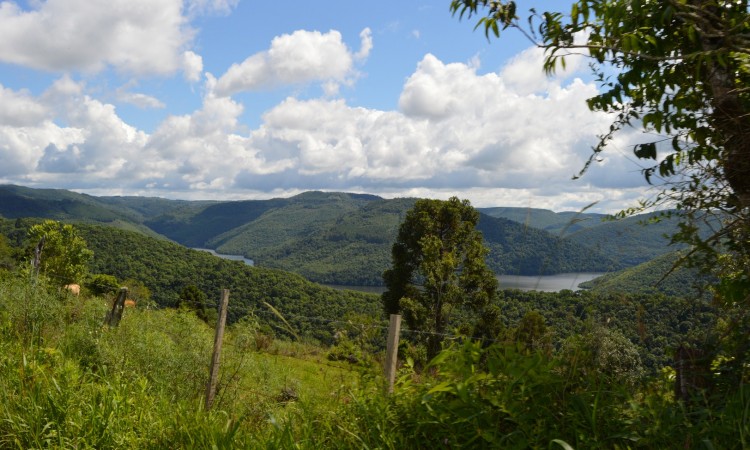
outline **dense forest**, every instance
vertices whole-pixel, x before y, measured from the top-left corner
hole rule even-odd
[[[231,323],[249,314],[262,315],[265,322],[282,330],[286,329],[265,303],[284,312],[286,320],[293,325],[297,333],[330,343],[333,328],[324,324],[344,317],[348,313],[376,316],[380,308],[374,295],[351,291],[336,290],[312,283],[297,275],[277,270],[247,266],[243,262],[225,260],[200,251],[192,250],[168,241],[151,238],[138,233],[99,225],[79,224],[76,227],[94,254],[90,267],[90,273],[112,275],[125,284],[130,280],[133,288],[142,285],[148,289],[150,299],[156,307],[175,307],[179,302],[181,293],[190,286],[197,288],[208,300],[210,305],[217,306],[222,288],[230,290],[231,304],[227,320]],[[30,244],[25,239],[31,220],[0,220],[0,228],[10,241],[19,245],[27,264],[31,255]]]

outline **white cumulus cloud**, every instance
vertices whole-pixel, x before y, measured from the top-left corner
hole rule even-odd
[[[182,0],[117,0],[99,1],[77,0],[49,0],[44,2],[31,2],[31,9],[23,9],[17,2],[7,1],[0,3],[0,28],[3,36],[0,40],[0,61],[50,71],[98,71],[108,66],[132,74],[169,74],[181,68],[181,57],[183,49],[192,39],[194,32],[188,25],[183,13]]]
[[[26,92],[0,87],[0,180],[68,187],[108,188],[122,192],[163,192],[188,198],[197,192],[222,198],[241,192],[289,193],[317,189],[369,192],[385,195],[460,196],[473,199],[478,206],[532,203],[537,206],[574,208],[598,200],[605,209],[608,198],[620,207],[627,199],[641,197],[643,182],[637,167],[626,159],[632,145],[631,137],[622,135],[582,181],[571,181],[589,155],[597,134],[608,128],[610,117],[588,111],[584,100],[597,92],[594,85],[567,75],[519,85],[518,68],[529,62],[519,57],[497,73],[478,74],[479,63],[446,63],[428,53],[403,85],[397,112],[349,105],[345,99],[318,98],[306,100],[290,97],[265,112],[257,129],[248,129],[242,122],[244,107],[237,99],[215,94],[221,82],[206,73],[206,92],[201,107],[188,114],[167,116],[150,135],[133,127],[118,116],[115,106],[92,97],[83,84],[64,75],[38,97]],[[138,85],[126,83],[121,92],[128,93]],[[297,69],[288,69],[290,80]]]
[[[340,32],[333,30],[326,32],[299,30],[289,34],[284,34],[273,39],[269,50],[252,55],[239,64],[234,64],[217,80],[216,91],[217,95],[230,95],[238,92],[256,90],[291,84],[303,84],[313,82],[343,82],[354,75],[353,60],[366,58],[372,46],[371,32],[366,28],[360,35],[362,43],[359,52],[355,54],[344,43]]]
[[[182,56],[182,66],[185,79],[191,82],[196,82],[200,80],[203,69],[203,61],[201,56],[191,51],[185,51]]]

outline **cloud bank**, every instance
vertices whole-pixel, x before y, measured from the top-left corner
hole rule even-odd
[[[166,116],[149,134],[120,118],[114,105],[95,97],[84,85],[63,74],[41,95],[0,87],[0,182],[78,189],[90,192],[158,195],[187,198],[269,197],[315,189],[369,192],[389,196],[467,197],[479,206],[531,204],[554,209],[574,209],[599,200],[603,209],[614,209],[643,194],[643,181],[637,169],[624,155],[614,150],[581,181],[571,181],[589,155],[597,134],[607,129],[611,118],[588,111],[585,100],[596,93],[596,86],[576,78],[574,69],[553,78],[536,76],[542,55],[535,48],[522,53],[497,72],[478,73],[478,63],[447,63],[427,53],[404,82],[396,110],[381,110],[353,105],[336,95],[341,84],[353,84],[373,47],[372,31],[363,29],[358,50],[348,48],[340,32],[299,30],[273,38],[268,49],[229,67],[218,79],[207,73],[201,107],[187,114]],[[99,5],[77,0],[50,0],[27,12],[10,2],[0,3],[0,29],[8,30],[0,45],[0,60],[53,71],[100,70],[107,65],[128,73],[181,73],[189,83],[198,83],[204,70],[202,57],[186,47],[193,35],[186,18],[193,14],[225,13],[235,6],[235,1],[118,0]],[[306,100],[292,96],[266,110],[259,126],[249,129],[241,122],[245,107],[232,94],[319,82],[326,95]],[[161,108],[166,105],[154,97],[133,92],[136,82],[117,89],[116,99],[143,108]],[[625,134],[612,144],[616,150],[631,146]],[[84,7],[94,8],[95,21],[79,13]]]

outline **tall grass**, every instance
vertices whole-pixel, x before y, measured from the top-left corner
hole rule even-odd
[[[627,383],[613,371],[581,370],[585,354],[565,353],[565,359],[501,345],[485,347],[469,341],[445,350],[422,371],[403,365],[393,395],[386,395],[378,369],[361,365],[355,373],[345,363],[328,361],[324,350],[309,344],[269,341],[254,322],[239,323],[227,331],[218,399],[213,411],[204,411],[202,404],[213,334],[203,321],[186,311],[128,310],[117,329],[101,325],[108,306],[104,298],[75,298],[39,281],[5,275],[0,281],[0,448],[115,448],[119,449],[206,448],[577,448],[750,448],[750,390],[743,383],[717,397],[697,398],[687,405],[674,400],[670,371],[650,379]]]

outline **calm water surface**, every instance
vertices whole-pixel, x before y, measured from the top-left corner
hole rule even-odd
[[[563,273],[554,275],[538,276],[505,275],[497,276],[501,289],[509,289],[534,290],[548,292],[555,292],[567,289],[575,291],[581,289],[577,286],[585,281],[589,281],[605,274],[603,273]]]
[[[254,265],[254,260],[245,258],[241,255],[231,255],[221,254],[211,249],[201,248],[193,248],[193,250],[203,251],[211,253],[212,255],[220,257],[224,259],[242,261],[246,264],[252,266]]]
[[[503,275],[497,277],[501,289],[509,289],[534,290],[548,292],[555,292],[567,289],[570,290],[579,290],[578,284],[599,277],[605,273],[562,273],[562,274],[539,276]],[[325,285],[337,289],[344,289],[379,294],[385,291],[385,287],[359,286]]]
[[[565,273],[553,275],[537,276],[507,275],[497,276],[499,283],[501,289],[509,289],[534,290],[548,292],[555,292],[566,289],[571,290],[579,290],[578,285],[583,282],[588,281],[603,275],[603,273],[590,273]],[[381,286],[365,286],[325,285],[334,289],[349,290],[353,290],[370,293],[379,294],[384,292],[385,288]],[[194,248],[194,250],[205,251],[217,256],[225,259],[242,261],[249,265],[254,265],[253,260],[246,258],[241,255],[232,255],[220,254],[211,249],[199,248]]]

